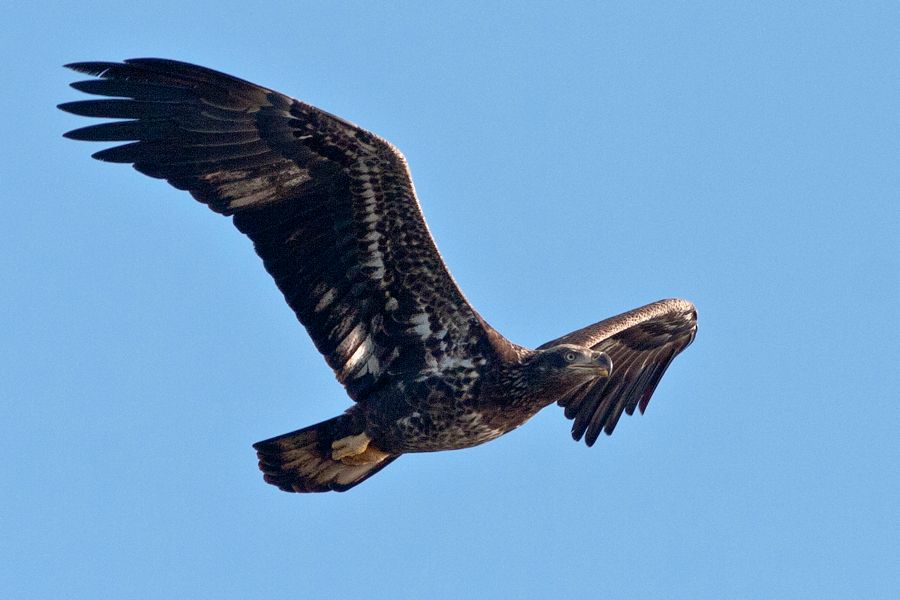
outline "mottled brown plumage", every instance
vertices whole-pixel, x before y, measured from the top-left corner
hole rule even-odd
[[[519,426],[545,406],[558,401],[575,421],[572,435],[592,445],[601,430],[611,433],[621,413],[644,408],[670,361],[691,342],[696,331],[696,314],[691,304],[681,300],[661,301],[585,328],[531,351],[511,343],[489,326],[467,302],[444,265],[424,222],[404,157],[386,141],[342,119],[271,90],[206,68],[163,59],[134,59],[120,63],[92,62],[67,65],[73,69],[99,78],[72,84],[76,89],[106,98],[65,103],[59,108],[78,115],[120,119],[71,131],[65,136],[78,140],[128,142],[93,154],[100,161],[131,163],[138,171],[170,182],[221,214],[231,216],[236,227],[248,237],[289,304],[355,404],[342,416],[255,445],[266,480],[286,491],[346,491],[405,453],[457,449],[484,443]]]

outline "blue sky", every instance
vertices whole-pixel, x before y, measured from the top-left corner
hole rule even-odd
[[[109,2],[17,7],[0,42],[6,60],[0,126],[5,226],[0,241],[0,401],[0,477],[0,596],[7,598],[348,598],[590,598],[893,598],[900,587],[898,298],[900,294],[900,110],[900,7],[895,3],[755,3],[729,8],[716,3],[518,4],[285,3],[252,10],[237,2],[160,3],[150,10]],[[290,495],[262,483],[250,443],[335,415],[349,402],[244,240],[229,223],[165,184],[88,158],[100,147],[61,139],[62,132],[87,123],[55,109],[57,103],[79,98],[62,63],[114,59],[155,55],[200,63],[277,89],[352,120],[396,143],[409,160],[428,223],[457,281],[485,318],[513,341],[532,346],[599,319],[664,297],[688,297],[700,310],[700,331],[694,344],[674,362],[644,416],[626,418],[591,450],[572,441],[561,409],[548,407],[523,428],[489,445],[460,452],[407,456],[348,494]]]

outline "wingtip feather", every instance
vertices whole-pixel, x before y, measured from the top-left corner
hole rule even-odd
[[[113,62],[103,61],[85,61],[81,62],[74,62],[63,65],[63,67],[74,71],[91,75],[98,77],[102,77],[104,72],[112,68],[122,66],[122,64]]]

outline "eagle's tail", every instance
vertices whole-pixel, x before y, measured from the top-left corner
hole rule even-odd
[[[341,460],[333,459],[333,443],[339,440],[351,440],[359,436],[358,426],[354,427],[354,420],[351,414],[345,414],[308,427],[254,444],[259,460],[259,468],[264,474],[265,481],[287,492],[303,492],[346,491],[378,472],[399,456],[381,453],[373,448],[357,456],[349,456]]]

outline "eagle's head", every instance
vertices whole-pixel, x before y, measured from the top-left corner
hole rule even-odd
[[[609,377],[613,367],[612,361],[606,353],[586,347],[570,344],[562,344],[536,351],[526,363],[528,384],[532,391],[554,396],[561,395],[586,382]]]

